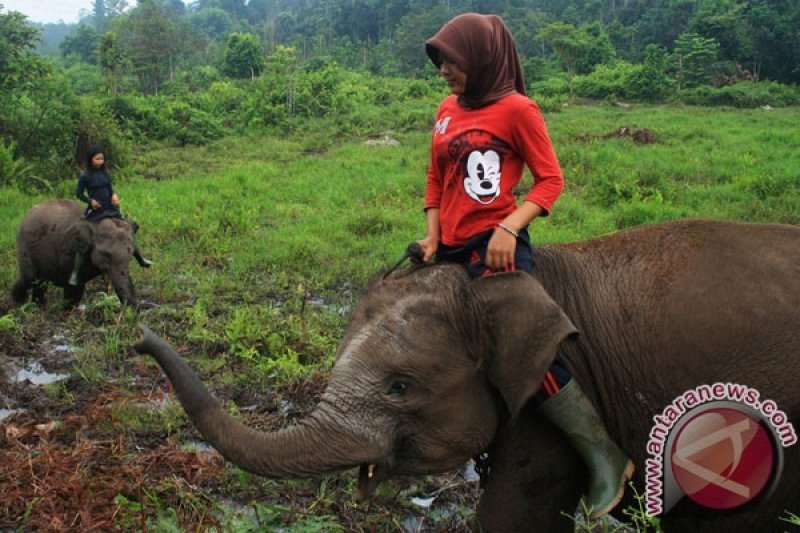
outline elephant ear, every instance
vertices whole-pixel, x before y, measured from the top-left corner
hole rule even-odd
[[[521,272],[486,276],[475,281],[474,285],[483,306],[484,326],[489,338],[490,353],[487,368],[488,379],[499,391],[508,407],[512,417],[516,417],[522,408],[537,391],[550,365],[554,359],[560,343],[566,338],[577,334],[577,329],[561,309],[532,275]]]
[[[79,252],[84,253],[91,249],[94,242],[95,223],[85,220],[78,220],[71,225],[67,230],[67,238],[72,252]]]

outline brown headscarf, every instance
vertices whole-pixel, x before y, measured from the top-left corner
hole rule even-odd
[[[459,96],[459,103],[466,108],[480,108],[492,103],[515,91],[525,95],[525,83],[513,37],[501,18],[495,15],[485,15],[474,13],[465,13],[450,20],[431,38],[426,42],[426,52],[438,69],[441,64],[440,53],[468,74],[464,93]]]

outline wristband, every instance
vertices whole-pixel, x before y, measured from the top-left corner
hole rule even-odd
[[[510,228],[502,223],[499,223],[497,226],[502,229],[514,236],[515,238],[519,238],[519,233],[516,231]]]

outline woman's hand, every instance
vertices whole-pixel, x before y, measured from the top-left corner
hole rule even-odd
[[[119,207],[120,202],[118,197],[115,192],[115,194],[112,194],[111,200],[111,204],[115,207]]]
[[[428,236],[423,239],[416,242],[421,246],[423,252],[423,256],[422,258],[423,262],[427,262],[433,257],[436,252],[438,248],[438,238],[434,238],[430,236]]]
[[[513,271],[515,262],[516,237],[503,228],[497,227],[489,241],[485,259],[486,264],[493,272]]]
[[[91,209],[95,210],[100,208],[101,206],[99,202],[94,199],[90,199],[90,205]]]

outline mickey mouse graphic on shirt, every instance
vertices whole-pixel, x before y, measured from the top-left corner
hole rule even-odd
[[[500,184],[501,174],[499,154],[493,150],[482,151],[476,150],[469,154],[466,164],[466,176],[463,182],[466,193],[472,198],[482,204],[490,204],[500,193]]]
[[[463,184],[464,190],[469,197],[483,205],[491,204],[501,193],[502,163],[505,155],[509,150],[509,145],[503,141],[487,132],[479,130],[472,130],[458,136],[451,141],[449,148],[449,155],[455,161],[459,161],[464,172]]]

